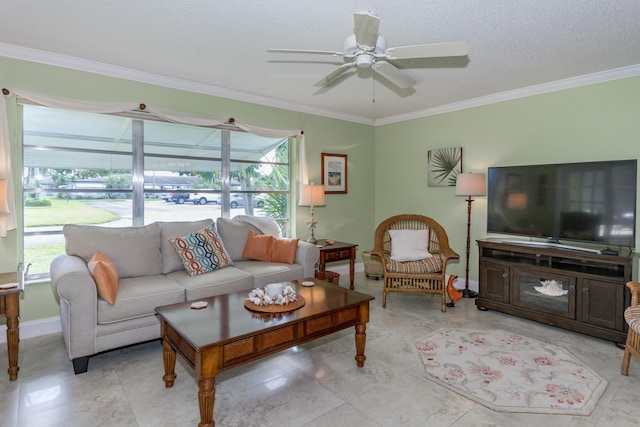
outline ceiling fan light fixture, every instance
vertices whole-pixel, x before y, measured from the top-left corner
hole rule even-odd
[[[336,68],[313,85],[317,87],[323,87],[329,85],[346,72],[354,67],[365,69],[368,68],[373,69],[372,77],[378,75],[402,90],[412,87],[416,82],[412,77],[390,61],[410,59],[418,59],[467,55],[469,47],[465,41],[409,45],[392,47],[387,49],[384,37],[379,34],[380,19],[371,12],[359,12],[354,14],[354,33],[345,38],[343,52],[291,49],[269,49],[270,52],[326,54],[341,57],[346,62]]]
[[[356,63],[359,68],[369,68],[372,66],[373,62],[373,56],[370,54],[359,54],[356,59]]]

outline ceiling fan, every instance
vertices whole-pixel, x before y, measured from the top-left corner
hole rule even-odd
[[[354,33],[346,38],[342,52],[334,51],[290,49],[267,49],[268,52],[330,55],[344,58],[345,63],[323,77],[313,85],[319,88],[328,85],[351,68],[355,67],[372,69],[377,73],[401,89],[409,88],[415,84],[414,80],[391,63],[396,60],[441,57],[466,56],[470,47],[463,41],[402,46],[386,48],[386,43],[384,39],[378,32],[380,19],[370,12],[359,12],[354,14]]]

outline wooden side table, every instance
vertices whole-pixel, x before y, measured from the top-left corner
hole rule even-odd
[[[19,369],[18,364],[19,334],[19,298],[20,294],[24,289],[24,284],[23,280],[18,280],[18,273],[0,273],[0,285],[15,282],[19,285],[10,289],[0,289],[0,316],[6,316],[8,360],[9,364],[8,370],[10,381],[16,381]]]
[[[358,245],[350,243],[335,241],[330,245],[326,244],[326,240],[318,240],[320,252],[318,271],[322,272],[325,271],[325,267],[326,263],[348,260],[350,261],[350,289],[354,290],[354,270],[356,255],[356,249]]]

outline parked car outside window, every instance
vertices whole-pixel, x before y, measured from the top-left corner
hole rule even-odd
[[[244,207],[244,194],[235,193],[231,195],[230,206],[232,208],[240,207]],[[261,196],[253,196],[253,206],[259,208],[264,207],[264,200],[259,197]],[[216,203],[220,205],[222,204],[222,197],[218,196]]]
[[[189,197],[187,201],[191,202],[195,205],[206,205],[208,202],[213,201],[213,194],[207,193],[199,193],[195,192],[197,193],[191,193],[187,196]]]

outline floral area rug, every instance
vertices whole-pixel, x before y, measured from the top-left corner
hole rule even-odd
[[[608,385],[606,381],[566,351],[556,346],[502,330],[472,330],[443,328],[416,341],[414,347],[419,362],[427,378],[495,411],[583,415],[589,415]]]

